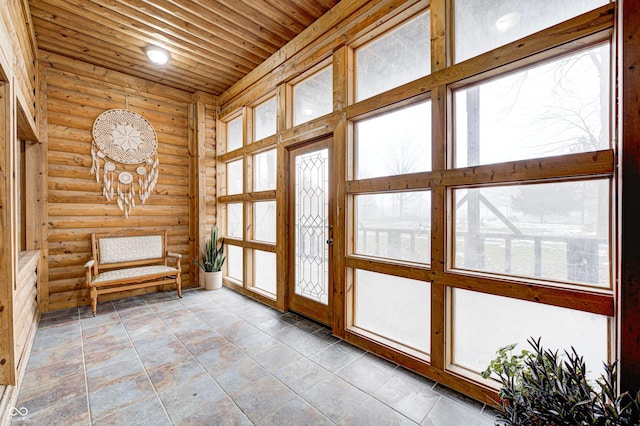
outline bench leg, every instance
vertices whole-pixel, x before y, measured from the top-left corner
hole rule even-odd
[[[182,298],[181,289],[181,277],[179,273],[176,277],[176,283],[178,295],[181,299]]]
[[[96,287],[92,287],[91,290],[91,301],[92,313],[94,317],[96,316],[97,304],[97,289]]]

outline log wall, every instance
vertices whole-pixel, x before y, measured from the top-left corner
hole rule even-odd
[[[89,304],[89,293],[86,287],[83,265],[90,257],[90,234],[96,231],[145,228],[150,230],[169,229],[169,250],[182,254],[183,286],[192,286],[190,267],[199,233],[198,226],[190,226],[190,211],[194,208],[197,197],[197,155],[190,147],[194,140],[193,98],[191,94],[46,52],[40,51],[40,61],[46,65],[46,82],[48,141],[48,309],[52,310]],[[157,186],[145,204],[138,202],[127,220],[115,203],[106,201],[102,196],[102,186],[90,172],[91,160],[92,126],[95,120],[105,109],[125,109],[128,104],[128,109],[145,117],[155,129],[158,139],[159,174]],[[137,294],[156,290],[150,288],[127,294]],[[123,297],[123,293],[115,293],[112,298]]]
[[[17,176],[20,164],[18,139],[23,140],[37,141],[36,112],[36,54],[35,39],[27,0],[3,1],[0,10],[0,425],[9,424],[10,416],[6,413],[15,404],[19,387],[38,318],[38,313],[35,298],[35,283],[33,273],[23,277],[22,272],[28,270],[32,265],[25,256],[19,254],[18,238],[19,216],[18,212],[19,196]],[[39,253],[35,251],[34,256],[39,259]]]
[[[14,326],[15,348],[15,361],[16,367],[21,377],[26,366],[31,346],[36,332],[39,314],[36,297],[39,278],[40,252],[39,249],[21,253],[18,269],[17,282],[17,289],[14,295]]]

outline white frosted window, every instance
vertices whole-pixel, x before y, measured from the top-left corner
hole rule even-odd
[[[254,239],[260,241],[276,243],[276,201],[266,201],[264,202],[254,202]]]
[[[242,118],[241,116],[237,118],[232,120],[227,123],[227,152],[237,149],[242,147],[243,143]]]
[[[294,115],[294,125],[302,124],[313,119],[329,113],[333,111],[333,87],[332,66],[329,66],[298,83],[293,87]]]
[[[256,250],[254,252],[254,263],[255,267],[254,274],[254,286],[271,294],[276,295],[276,257],[275,253]]]
[[[355,156],[356,178],[361,179],[406,174],[431,170],[431,101],[426,101],[394,111],[355,122]]]
[[[562,353],[564,349],[571,350],[572,345],[580,355],[582,355],[592,378],[598,377],[603,371],[602,363],[608,360],[609,325],[608,317],[569,309],[464,290],[454,289],[452,309],[452,344],[453,364],[478,372],[485,370],[499,348],[517,342],[516,352],[525,349],[532,350],[526,339],[532,337],[536,339],[541,337],[541,343],[545,348]]]
[[[227,211],[227,236],[232,237],[239,238],[243,238],[243,203],[231,203],[226,205]]]
[[[430,12],[425,12],[393,30],[355,50],[355,67],[356,101],[362,100],[430,74]]]
[[[608,3],[606,0],[524,0],[520,1],[506,0],[454,0],[455,60],[459,62],[539,31]]]
[[[428,354],[430,350],[430,283],[362,270],[356,270],[355,277],[355,325],[361,328],[391,340]]]
[[[453,201],[456,206],[454,222],[454,268],[464,269],[610,288],[609,207],[609,181],[604,179],[573,182],[515,185],[453,190]]]
[[[225,244],[226,257],[227,271],[227,276],[231,278],[235,279],[239,281],[243,281],[243,251],[242,247],[234,246],[236,245]]]
[[[254,155],[253,159],[254,171],[254,191],[260,191],[276,189],[276,174],[277,170],[276,155],[276,149],[272,149],[267,151]]]
[[[609,122],[610,83],[609,70],[610,45],[606,43],[533,67],[460,90],[454,92],[455,166],[462,167],[607,149],[610,145]]]
[[[355,196],[355,207],[357,235],[355,253],[363,255],[422,263],[426,264],[430,263],[430,217],[431,195],[429,191],[415,191],[360,195]]]
[[[239,194],[243,192],[243,163],[242,159],[238,160],[227,163],[227,195]]]
[[[261,104],[254,108],[254,141],[257,141],[272,135],[276,133],[277,125],[277,107],[276,98],[274,97],[269,100]]]

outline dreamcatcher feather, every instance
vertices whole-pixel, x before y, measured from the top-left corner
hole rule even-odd
[[[107,201],[115,199],[118,206],[127,219],[131,210],[135,205],[136,194],[143,204],[146,202],[156,185],[158,177],[157,137],[153,127],[144,117],[128,110],[112,109],[104,112],[95,121],[93,127],[93,138],[91,151],[92,161],[91,174],[95,174],[97,183],[102,181],[103,189],[102,193]],[[124,170],[119,170],[117,166],[132,165],[139,164],[135,171],[137,177],[137,181],[131,172]]]

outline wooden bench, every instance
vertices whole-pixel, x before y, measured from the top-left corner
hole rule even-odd
[[[90,291],[92,311],[95,317],[96,313],[98,295],[161,285],[176,284],[178,294],[181,298],[181,266],[180,261],[183,255],[167,252],[167,230],[153,233],[139,231],[112,233],[95,233],[91,235],[91,243],[92,259],[85,263],[86,275],[86,283]],[[168,265],[169,258],[175,262],[175,267]]]

